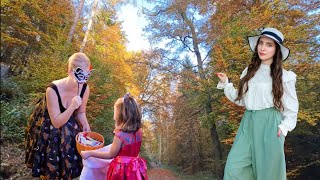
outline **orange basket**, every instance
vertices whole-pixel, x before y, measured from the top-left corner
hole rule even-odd
[[[93,150],[101,148],[104,146],[104,138],[101,134],[94,132],[81,132],[77,134],[76,139],[76,147],[80,155],[81,153],[81,151],[89,150]],[[78,142],[78,137],[81,133],[84,134],[86,133],[87,135],[88,136],[92,138],[101,142],[103,142],[100,145],[96,146],[90,146],[84,145]]]

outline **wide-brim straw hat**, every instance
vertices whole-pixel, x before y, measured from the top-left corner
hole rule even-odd
[[[278,44],[279,44],[281,51],[282,55],[282,59],[283,61],[287,59],[290,53],[290,50],[286,47],[283,45],[284,37],[282,33],[278,30],[274,28],[264,28],[261,33],[260,35],[252,36],[248,36],[248,39],[251,50],[254,51],[257,44],[258,39],[262,36],[264,36],[268,37],[272,39]]]

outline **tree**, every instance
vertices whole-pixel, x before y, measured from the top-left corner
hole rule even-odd
[[[61,0],[46,2],[45,1],[33,0],[29,1],[23,0],[21,1],[1,1],[1,61],[9,64],[14,72],[19,73],[27,66],[29,56],[39,54],[44,51],[48,52],[57,50],[56,45],[63,42],[64,44],[66,37],[64,31],[69,28],[69,19],[72,15],[72,11],[70,11],[72,4],[68,1]]]
[[[77,24],[82,11],[82,10],[85,0],[81,0],[77,11],[76,11],[74,19],[72,26],[68,35],[67,43],[70,43],[73,37],[75,30]]]
[[[88,39],[89,33],[91,29],[93,21],[95,17],[96,9],[97,8],[98,0],[94,0],[94,1],[91,13],[91,17],[88,23],[88,26],[87,26],[85,35],[80,48],[80,52],[83,52],[84,48],[86,45]]]
[[[209,89],[206,88],[207,84],[206,85],[207,78],[204,70],[205,68],[203,61],[207,59],[207,55],[211,51],[206,47],[208,46],[204,40],[206,34],[204,30],[207,29],[206,24],[207,17],[210,12],[201,10],[205,5],[200,3],[207,3],[200,1],[192,2],[176,1],[171,1],[167,3],[157,3],[152,11],[147,13],[151,24],[147,27],[147,31],[150,32],[150,39],[155,45],[162,41],[167,41],[166,48],[162,48],[168,58],[168,62],[164,61],[164,64],[174,60],[176,64],[179,59],[179,53],[190,52],[196,56],[197,68],[197,73],[199,76],[198,86],[204,88],[199,91],[205,97],[202,101],[204,107],[207,120],[210,124],[210,130],[213,144],[213,148],[215,163],[216,173],[221,176],[222,172],[221,162],[222,158],[222,153],[218,134],[216,128],[215,122],[212,117],[212,105],[211,107],[212,100]],[[203,52],[207,53],[203,56]]]

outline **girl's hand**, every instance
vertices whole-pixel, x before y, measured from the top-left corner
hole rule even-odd
[[[90,157],[91,156],[90,151],[81,151],[81,155],[84,160]]]
[[[216,76],[219,77],[221,82],[224,83],[227,81],[227,75],[223,73],[216,73]]]
[[[282,133],[281,129],[279,127],[277,135],[279,138]]]

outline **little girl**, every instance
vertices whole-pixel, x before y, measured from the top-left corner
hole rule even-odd
[[[222,73],[216,73],[220,79],[217,89],[224,89],[224,92],[228,99],[241,106],[245,106],[246,110],[243,117],[234,142],[227,159],[224,176],[224,180],[239,179],[252,180],[256,179],[261,180],[286,180],[286,168],[284,150],[284,141],[288,131],[292,131],[296,127],[298,108],[298,101],[295,88],[296,76],[293,72],[282,69],[282,63],[289,55],[289,49],[283,46],[284,35],[276,29],[272,28],[265,28],[259,36],[248,37],[250,47],[254,53],[250,64],[242,73],[240,77],[240,83],[237,91],[228,80],[226,74]]]
[[[119,98],[115,103],[114,108],[114,113],[115,127],[114,134],[115,134],[113,142],[108,152],[94,151],[82,151],[81,155],[85,160],[89,157],[93,157],[105,159],[113,159],[110,164],[106,175],[106,179],[126,179],[130,180],[141,179],[148,179],[147,174],[147,170],[146,161],[138,156],[139,154],[142,141],[141,118],[141,113],[140,108],[136,100],[127,93],[123,98]]]

